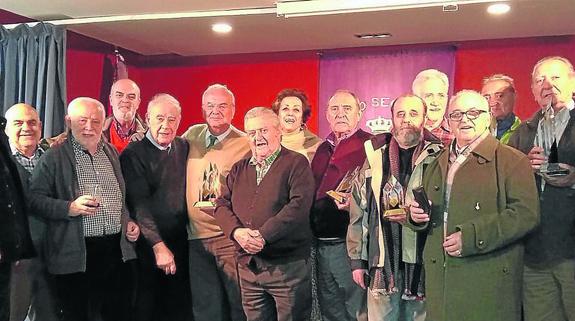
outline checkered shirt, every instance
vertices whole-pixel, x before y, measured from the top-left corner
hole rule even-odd
[[[10,145],[12,152],[13,155],[16,161],[24,167],[27,171],[31,173],[32,171],[38,163],[40,158],[43,154],[45,152],[42,148],[38,147],[33,155],[29,158],[18,151],[14,146]]]
[[[103,144],[101,140],[98,145],[95,154],[92,155],[71,136],[76,164],[77,177],[80,190],[80,195],[84,195],[87,184],[99,184],[101,192],[100,206],[98,207],[95,215],[82,216],[83,220],[84,237],[95,237],[120,233],[121,229],[122,196],[119,184],[115,175],[112,164],[103,149]]]
[[[258,185],[259,185],[269,170],[271,166],[280,153],[281,147],[265,159],[262,163],[258,163],[255,157],[256,156],[252,156],[249,162],[249,164],[256,167],[257,186]]]

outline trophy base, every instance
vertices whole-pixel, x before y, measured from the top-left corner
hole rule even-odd
[[[327,190],[326,194],[336,201],[340,203],[344,203],[346,202],[346,198],[337,192],[332,190],[328,191]]]
[[[399,208],[395,209],[385,210],[383,214],[383,217],[389,217],[401,215],[406,215],[406,213],[405,209],[401,208]]]
[[[564,176],[570,173],[568,169],[561,168],[558,163],[549,163],[545,165],[542,165],[539,171],[539,173],[552,177],[563,176]]]
[[[195,202],[193,206],[197,208],[204,209],[215,209],[215,203],[211,201],[197,201],[199,202]]]

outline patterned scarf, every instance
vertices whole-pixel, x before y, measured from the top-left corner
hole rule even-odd
[[[384,199],[382,190],[381,208],[382,207],[380,219],[385,239],[384,243],[385,249],[385,261],[383,267],[379,267],[371,269],[370,274],[371,278],[370,291],[376,295],[388,295],[398,292],[397,282],[402,280],[404,291],[401,297],[406,300],[419,300],[423,299],[425,286],[424,281],[423,265],[417,264],[406,263],[402,261],[402,225],[398,223],[394,223],[384,219],[383,214],[385,208]],[[386,156],[384,152],[383,157],[383,164],[389,164],[389,166],[384,166],[384,175],[387,179],[383,179],[382,188],[387,184],[391,184],[393,186],[397,183],[401,184],[402,191],[400,204],[403,205],[405,200],[405,190],[416,161],[423,149],[424,144],[423,140],[416,146],[413,152],[408,173],[405,177],[401,177],[400,168],[400,147],[394,137],[389,142],[388,157],[389,162],[386,162]],[[418,251],[424,250],[422,246]],[[403,271],[403,275],[399,274]]]

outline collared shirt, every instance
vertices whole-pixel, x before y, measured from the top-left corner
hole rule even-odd
[[[160,150],[165,151],[169,151],[171,148],[171,143],[167,146],[162,146],[155,141],[151,134],[150,130],[149,129],[146,133],[145,137],[150,140],[150,141],[154,146]]]
[[[38,163],[40,158],[44,153],[45,151],[41,148],[38,146],[33,155],[29,158],[16,149],[16,147],[11,144],[10,143],[10,147],[13,155],[17,162],[23,166],[28,172],[32,172],[32,171]]]
[[[256,171],[257,185],[259,185],[262,180],[269,170],[271,166],[278,156],[281,150],[281,145],[276,151],[266,158],[263,162],[259,163],[253,155],[250,159],[249,164],[256,167]]]
[[[575,108],[575,101],[571,100],[566,107],[561,109],[560,111],[555,114],[554,119],[555,132],[554,135],[556,142],[558,143],[570,119],[570,111]],[[543,131],[547,130],[551,131],[551,123],[547,121],[545,117],[542,117],[538,125],[537,132],[537,136],[541,136]]]
[[[112,124],[116,131],[116,132],[121,139],[126,140],[136,131],[136,123],[135,119],[133,120],[131,125],[129,126],[127,131],[124,131],[124,130],[118,121],[114,118],[113,117]]]
[[[215,137],[216,139],[215,143],[212,146],[218,143],[218,142],[222,142],[230,133],[232,130],[232,125],[230,125],[226,131],[220,135],[217,136],[212,134],[208,131],[205,138],[205,145],[206,147],[210,147],[211,137]]]
[[[332,132],[326,137],[326,141],[335,147],[342,141],[354,135],[359,129],[359,127],[357,127],[345,135],[343,135],[340,139],[336,139],[336,136],[334,132]]]
[[[121,231],[122,195],[112,164],[103,149],[103,141],[99,142],[95,153],[92,155],[71,136],[76,164],[77,179],[80,190],[80,195],[85,195],[90,193],[87,189],[88,184],[98,184],[100,188],[99,195],[95,195],[98,199],[99,205],[94,215],[86,215],[82,216],[83,222],[84,237],[92,237],[116,234]]]

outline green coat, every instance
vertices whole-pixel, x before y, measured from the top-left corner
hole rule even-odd
[[[528,160],[525,155],[514,149],[499,143],[494,137],[489,136],[472,151],[467,160],[459,169],[455,176],[452,188],[449,209],[448,235],[458,231],[462,232],[463,246],[461,258],[448,256],[443,250],[443,223],[445,179],[447,174],[449,149],[445,149],[425,171],[423,185],[433,205],[430,223],[418,226],[407,224],[412,228],[428,234],[424,252],[424,262],[426,271],[427,321],[509,321],[520,320],[523,259],[523,245],[519,240],[539,223],[539,203],[533,174]]]

